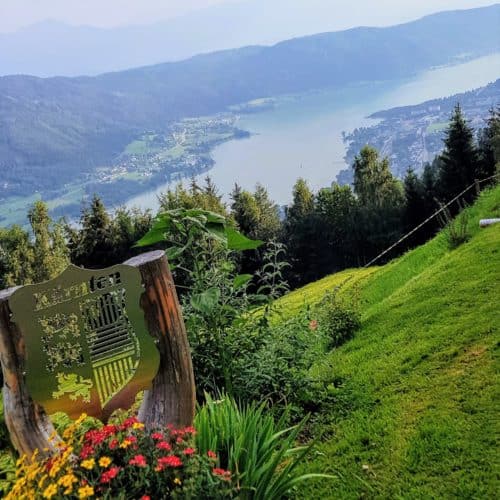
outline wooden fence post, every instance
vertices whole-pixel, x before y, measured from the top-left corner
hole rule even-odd
[[[149,428],[164,426],[169,423],[177,427],[191,425],[194,417],[195,403],[195,392],[194,377],[189,345],[180,306],[166,257],[163,251],[153,251],[130,259],[125,264],[139,269],[144,289],[141,299],[141,305],[149,332],[155,340],[160,354],[160,364],[158,372],[153,380],[151,390],[145,391],[143,403],[139,411],[139,418]],[[57,451],[55,443],[60,440],[42,406],[33,401],[29,393],[25,379],[26,346],[23,333],[16,323],[12,322],[9,299],[18,288],[12,288],[0,292],[0,355],[4,384],[3,388],[4,416],[13,446],[21,454],[31,456],[36,449],[42,456],[49,456]]]
[[[157,374],[153,381],[151,390],[145,391],[144,398],[138,417],[147,427],[152,428],[170,423],[176,426],[186,426],[192,424],[195,408],[195,386],[191,355],[181,309],[166,256],[163,251],[154,251],[129,259],[124,264],[137,267],[140,271],[145,289],[141,302],[149,332],[155,338],[160,354],[160,366]]]
[[[3,375],[3,392],[4,416],[5,422],[10,434],[11,443],[20,454],[32,455],[35,449],[39,450],[41,456],[47,456],[55,451],[55,442],[59,439],[56,435],[52,424],[42,407],[34,402],[29,394],[24,378],[26,354],[23,335],[15,323],[11,322],[11,313],[8,301],[10,297],[19,287],[0,291],[0,358]],[[49,439],[51,435],[55,436],[53,440]]]

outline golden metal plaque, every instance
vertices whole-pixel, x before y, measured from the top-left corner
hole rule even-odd
[[[140,297],[143,292],[140,273],[137,268],[125,265],[118,265],[102,270],[88,270],[70,266],[59,277],[44,283],[26,286],[16,291],[8,301],[13,315],[12,319],[23,332],[26,344],[26,383],[32,399],[42,405],[49,415],[61,410],[76,419],[83,412],[105,421],[115,409],[130,407],[139,391],[149,387],[158,370],[160,360],[157,348],[147,329],[143,312],[140,307]]]

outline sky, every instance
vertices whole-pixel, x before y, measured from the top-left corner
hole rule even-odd
[[[0,32],[11,32],[28,25],[49,19],[60,21],[70,24],[83,24],[105,28],[135,24],[148,24],[174,17],[222,3],[236,3],[242,0],[0,0]],[[267,2],[282,2],[285,9],[292,3],[301,4],[303,8],[311,6],[311,10],[316,10],[318,16],[329,15],[338,17],[339,29],[363,24],[380,25],[406,21],[423,15],[442,10],[479,7],[493,4],[496,0],[280,0],[264,0]],[[263,0],[246,0],[246,2],[261,3]],[[314,16],[314,11],[309,13]]]

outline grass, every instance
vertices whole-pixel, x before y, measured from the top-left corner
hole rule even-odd
[[[356,285],[362,306],[362,327],[353,340],[331,352],[312,367],[312,372],[335,389],[337,403],[315,431],[325,437],[319,445],[317,455],[304,466],[304,470],[334,474],[337,479],[301,485],[298,497],[306,498],[494,498],[498,489],[499,461],[495,438],[500,432],[498,421],[498,355],[500,316],[498,302],[500,283],[500,225],[479,229],[478,218],[500,216],[500,187],[484,193],[475,205],[469,209],[471,240],[450,252],[443,234],[383,267],[359,271],[347,271],[327,278],[286,296],[281,302],[282,308],[292,314],[304,302],[317,303],[325,291],[336,286],[350,274],[354,277],[346,284],[346,290]]]

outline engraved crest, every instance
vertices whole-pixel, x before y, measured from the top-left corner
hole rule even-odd
[[[142,290],[140,273],[136,268],[125,265],[118,265],[104,270],[85,270],[72,265],[58,277],[48,282],[24,287],[16,291],[9,301],[13,315],[12,319],[23,332],[26,344],[26,383],[33,399],[44,407],[49,415],[61,410],[74,418],[84,412],[105,421],[116,408],[129,408],[139,390],[148,389],[159,367],[159,354],[152,338],[147,330],[140,304]]]

